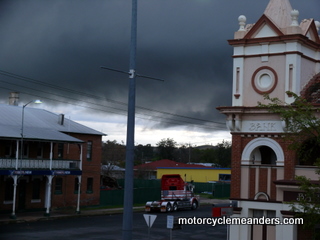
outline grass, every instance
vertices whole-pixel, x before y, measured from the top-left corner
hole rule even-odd
[[[202,193],[198,194],[200,195],[200,197],[204,198],[213,199],[214,198],[212,194]]]

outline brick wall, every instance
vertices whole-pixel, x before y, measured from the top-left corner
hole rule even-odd
[[[239,135],[233,135],[232,138],[232,152],[231,171],[231,177],[232,175],[231,184],[231,190],[230,197],[233,198],[240,198],[241,186],[241,161],[242,147],[241,136]]]
[[[80,204],[81,206],[94,205],[99,205],[100,197],[100,180],[101,162],[102,140],[101,136],[97,135],[71,134],[74,137],[83,141],[82,146],[82,166],[81,189]],[[53,178],[52,189],[52,208],[67,207],[76,207],[77,203],[77,198],[78,194],[75,188],[77,176],[73,175],[67,176],[56,176]],[[79,144],[64,144],[64,152],[63,159],[79,159],[81,149]],[[62,193],[55,193],[55,187],[57,177],[62,178]],[[88,140],[92,142],[92,155],[91,159],[87,159],[87,144]],[[92,191],[87,191],[88,177],[93,179]],[[57,154],[57,144],[55,147],[55,154]]]
[[[266,168],[260,168],[259,171],[259,185],[258,192],[263,192],[267,193],[268,179],[268,169]]]

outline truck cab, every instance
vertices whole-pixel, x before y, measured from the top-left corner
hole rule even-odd
[[[150,212],[154,210],[159,210],[162,212],[178,211],[176,210],[186,208],[197,209],[200,202],[200,197],[194,194],[194,186],[192,183],[188,183],[183,180],[179,174],[169,174],[167,175],[163,175],[161,179],[161,200],[155,201],[150,201],[146,203],[145,210],[146,212]]]

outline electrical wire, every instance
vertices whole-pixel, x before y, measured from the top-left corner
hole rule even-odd
[[[12,73],[0,70],[0,74],[29,82],[31,82],[37,84],[64,91],[82,96],[86,96],[93,99],[101,100],[118,104],[125,106],[127,106],[127,103],[122,102],[106,98],[101,97],[72,89],[66,88],[59,86],[47,83],[37,80],[19,75]],[[209,120],[205,120],[197,118],[180,115],[157,110],[149,108],[138,106],[135,107],[138,109],[155,112],[172,116],[177,117],[185,118],[198,121],[208,122],[212,123],[225,125],[225,123],[218,122]],[[62,96],[60,97],[64,97],[66,96]]]
[[[137,118],[164,123],[173,124],[182,123],[195,126],[199,128],[206,128],[220,130],[225,129],[225,124],[219,122],[207,120],[175,114],[144,107],[136,106],[137,110]],[[0,80],[0,82],[11,85],[16,86],[33,91],[41,92],[45,94],[45,96],[41,95],[36,95],[26,91],[22,91],[27,94],[32,95],[54,101],[56,101],[86,108],[98,111],[113,113],[114,114],[127,115],[126,111],[128,110],[113,106],[109,106],[95,102],[85,101],[81,99],[72,97],[68,95],[62,95],[29,87],[28,87],[11,82]],[[100,97],[95,95],[80,91],[63,87],[37,80],[32,78],[26,77],[5,71],[0,70],[0,75],[1,75],[21,80],[27,82],[66,92],[74,94],[81,97],[85,96],[89,98],[110,103],[119,105],[123,107],[127,107],[127,104],[122,102],[111,99]],[[47,96],[49,95],[56,96],[60,98],[68,99],[73,101],[80,102],[95,106],[93,107],[77,103],[71,103],[65,100],[58,99]],[[161,114],[165,116],[157,116],[153,114],[155,113]],[[141,116],[148,116],[152,118],[145,118]],[[213,124],[216,126],[208,126],[208,124]],[[178,118],[180,119],[167,118],[170,117]],[[105,108],[113,109],[111,110],[106,110]],[[145,111],[149,112],[151,113],[140,112]],[[105,109],[98,108],[96,107],[102,107]],[[199,121],[197,122],[191,122],[193,121]],[[5,89],[5,87],[0,87]],[[224,127],[218,125],[223,125]]]

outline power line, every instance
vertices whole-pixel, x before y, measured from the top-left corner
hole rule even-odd
[[[101,100],[110,102],[118,104],[125,106],[127,106],[127,103],[111,99],[100,97],[96,95],[86,93],[86,92],[79,91],[72,89],[63,87],[37,80],[32,78],[26,77],[12,73],[5,71],[0,70],[0,74],[3,75],[15,78],[29,82],[31,82],[37,84],[64,91],[82,96],[86,96],[93,99]],[[155,112],[159,113],[173,116],[177,117],[186,118],[198,121],[208,122],[212,123],[225,125],[225,123],[218,122],[214,121],[191,117],[181,115],[153,109],[139,106],[136,106],[138,109]],[[61,96],[64,97],[66,96]]]
[[[81,107],[94,110],[96,111],[107,112],[126,116],[127,114],[125,110],[113,108],[113,109],[118,110],[117,111],[105,110],[106,107],[111,108],[113,107],[111,107],[100,104],[93,103],[82,101],[81,100],[68,97],[67,98],[81,102],[88,103],[94,105],[103,107],[104,109],[97,108],[75,103],[73,103],[59,99],[55,99],[51,98],[46,95],[45,96],[43,95],[35,94],[25,91],[23,91],[24,93],[45,99],[52,100],[50,101],[55,101]],[[173,119],[166,119],[165,117],[157,116],[158,119],[152,119],[139,116],[137,116],[137,118],[150,121],[154,121],[164,123],[171,124],[184,123],[184,124],[197,126],[201,128],[212,129],[221,129],[220,127],[208,126],[207,126],[203,124],[195,123],[188,121]],[[23,86],[23,87],[28,89],[35,90],[38,92],[42,92],[46,94],[56,95],[65,98],[67,97],[63,96],[44,91],[40,90],[38,90],[28,87]],[[22,87],[21,86],[21,85],[10,83],[0,80],[0,82],[4,82],[13,85]],[[4,89],[13,90],[12,89],[2,87],[0,87]],[[147,114],[143,114],[137,113],[140,115],[145,115]],[[123,113],[118,111],[121,111],[120,110],[124,111]],[[151,115],[150,115],[152,117],[156,117]],[[164,119],[162,120],[159,119]]]
[[[142,119],[172,124],[179,123],[183,123],[189,125],[193,125],[201,127],[199,128],[220,129],[226,129],[221,125],[225,126],[225,123],[207,120],[175,114],[144,107],[138,106],[137,105],[137,109],[141,111],[146,111],[150,113],[138,112],[139,115],[150,116],[152,119],[149,118],[137,117]],[[90,109],[105,112],[110,112],[115,114],[126,115],[126,110],[118,107],[101,104],[94,102],[86,101],[66,95],[62,95],[29,87],[24,86],[14,83],[1,80],[1,82],[12,85],[22,87],[20,88],[28,89],[46,94],[45,96],[41,95],[36,96],[51,100],[69,104],[79,106]],[[43,82],[32,78],[26,77],[5,71],[0,70],[0,74],[5,76],[40,85],[58,90],[63,91],[74,94],[77,96],[85,96],[92,99],[100,100],[115,104],[118,104],[122,106],[127,106],[127,104],[122,102],[111,99],[100,97],[95,95],[80,91],[63,87],[48,83]],[[54,99],[46,96],[49,95],[57,96],[60,98],[69,99],[73,101],[81,102],[95,106],[113,109],[112,111],[84,105],[72,103],[58,99]],[[152,113],[159,113],[166,116],[157,116]],[[221,126],[209,126],[205,124],[216,124]],[[23,91],[26,93],[32,95],[36,95],[29,92]],[[180,119],[176,119],[165,117],[167,116],[176,118]],[[192,121],[197,121],[202,123],[196,123]]]

